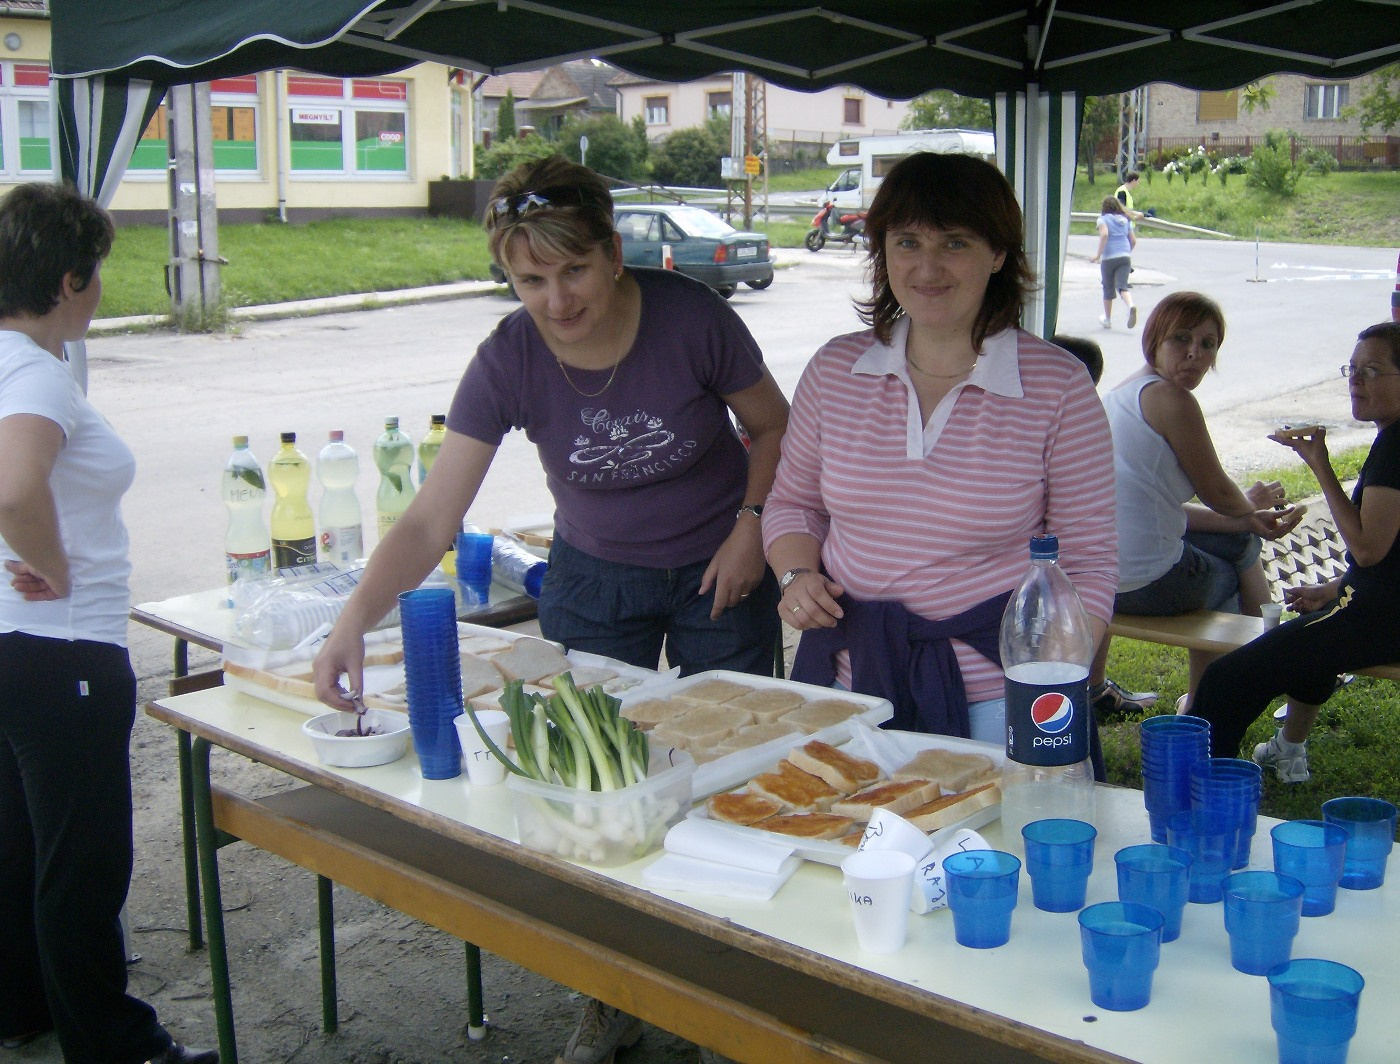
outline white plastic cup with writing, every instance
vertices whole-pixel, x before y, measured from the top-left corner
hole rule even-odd
[[[1261,604],[1260,608],[1264,629],[1267,630],[1279,626],[1283,609],[1282,604],[1271,602]]]
[[[897,850],[867,850],[854,852],[842,861],[843,882],[850,905],[860,950],[872,953],[889,954],[901,950],[906,940],[911,891],[916,860],[908,854]]]
[[[948,906],[947,892],[943,866],[944,859],[953,853],[976,849],[988,849],[989,845],[984,838],[970,829],[962,828],[945,838],[940,837],[934,849],[917,863],[915,874],[915,883],[911,898],[911,911],[920,915]]]
[[[473,724],[470,713],[462,713],[455,721],[461,745],[464,763],[471,785],[495,785],[503,782],[507,771],[504,765],[486,745]],[[503,751],[510,731],[509,717],[505,712],[497,710],[476,710],[475,714],[482,727],[495,745]]]

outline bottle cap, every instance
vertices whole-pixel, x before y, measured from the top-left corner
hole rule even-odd
[[[430,425],[437,426],[445,425],[446,415],[444,414],[433,414],[430,418]]]
[[[1033,536],[1030,540],[1030,552],[1032,559],[1058,559],[1058,540],[1056,536],[1051,534]]]
[[[244,449],[248,447],[249,441],[249,437],[246,435],[236,435],[232,437],[233,445],[236,449]]]
[[[280,439],[283,444],[294,444],[296,441],[296,432],[282,432],[280,435]]]
[[[329,441],[333,443],[339,443],[343,442],[344,436],[343,430],[336,429],[338,430],[330,430],[329,435]]]
[[[390,416],[385,418],[385,426],[386,430],[397,429],[399,425],[399,418],[396,416]]]

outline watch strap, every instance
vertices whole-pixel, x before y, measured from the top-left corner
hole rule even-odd
[[[799,575],[814,571],[810,568],[804,567],[797,567],[787,571],[779,580],[779,584],[780,592],[785,592],[788,588]]]

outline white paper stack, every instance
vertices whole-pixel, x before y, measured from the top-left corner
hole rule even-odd
[[[687,818],[672,827],[665,838],[665,854],[643,871],[643,882],[650,890],[695,893],[762,901],[770,899],[802,863],[793,853],[793,847],[769,841],[744,837],[715,822]]]

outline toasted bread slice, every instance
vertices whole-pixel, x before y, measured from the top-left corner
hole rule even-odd
[[[758,723],[770,723],[775,721],[783,714],[789,712],[802,704],[804,699],[800,693],[789,688],[774,687],[753,690],[732,700],[728,704],[739,706],[752,714]]]
[[[773,816],[751,825],[762,830],[776,832],[784,835],[814,839],[836,839],[850,832],[856,824],[848,817],[821,812],[800,812]]]
[[[724,792],[711,796],[706,803],[706,808],[713,818],[731,823],[750,825],[767,817],[776,815],[782,811],[780,804],[770,798],[744,791],[746,792]]]
[[[780,722],[758,723],[743,727],[720,742],[715,749],[721,754],[730,753],[751,748],[781,737],[803,734],[794,726],[790,726]]]
[[[927,780],[909,780],[897,782],[890,781],[867,788],[833,804],[831,811],[863,821],[868,821],[876,808],[883,808],[890,812],[902,815],[906,811],[923,804],[939,796],[938,783]]]
[[[570,668],[571,664],[562,652],[546,641],[529,636],[515,641],[509,649],[492,656],[490,660],[507,679],[518,679],[528,682],[538,682],[546,677],[553,676]]]
[[[809,734],[846,720],[852,716],[865,712],[870,707],[845,699],[821,699],[806,703],[782,715],[779,719],[796,724]]]
[[[842,794],[819,778],[796,767],[784,759],[773,771],[759,774],[750,781],[749,790],[780,802],[785,809],[796,811],[812,811],[827,810]]]
[[[658,740],[690,750],[708,750],[741,728],[753,722],[749,713],[723,705],[697,705],[681,715],[673,717],[654,727],[653,733]]]
[[[891,778],[896,781],[910,779],[928,779],[937,781],[944,793],[958,793],[968,790],[976,784],[988,780],[997,770],[991,758],[978,753],[953,751],[945,748],[934,747],[922,751],[892,774]]]
[[[990,782],[966,792],[942,796],[901,814],[909,821],[926,832],[931,832],[958,822],[978,811],[1001,801],[1000,786],[995,782]]]
[[[864,837],[864,827],[861,825],[860,830],[856,830],[848,834],[842,836],[835,840],[841,844],[854,850],[858,848]]]
[[[675,692],[675,696],[699,703],[724,703],[755,690],[750,686],[719,678],[709,678]]]
[[[877,781],[881,775],[880,767],[872,761],[855,757],[819,740],[813,740],[788,752],[787,759],[798,767],[817,776],[844,794],[850,794]]]

